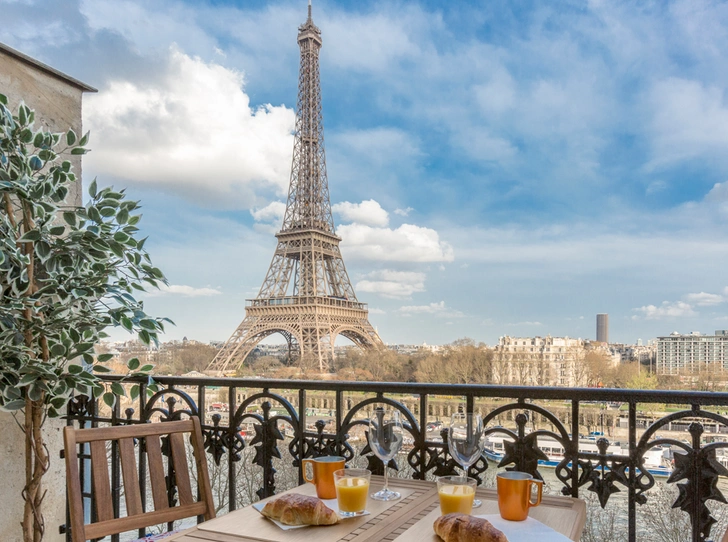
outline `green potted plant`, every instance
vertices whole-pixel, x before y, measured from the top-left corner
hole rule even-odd
[[[126,389],[118,383],[104,384],[96,374],[109,371],[103,364],[112,358],[111,354],[95,355],[94,348],[108,326],[121,326],[147,344],[156,341],[166,319],[148,317],[135,293],[166,281],[161,271],[153,266],[144,246],[145,239],[138,239],[139,203],[126,199],[124,190],[98,189],[95,179],[89,186],[89,201],[81,208],[64,205],[71,183],[78,182],[67,156],[87,153],[88,134],[79,138],[73,131],[54,133],[34,128],[34,111],[21,102],[15,114],[7,108],[7,98],[0,94],[0,329],[0,409],[12,412],[25,437],[25,485],[22,496],[25,502],[22,529],[25,542],[41,540],[45,529],[41,512],[44,494],[42,481],[50,460],[43,433],[45,418],[61,416],[74,394],[102,399],[110,407]],[[129,376],[147,375],[153,367],[133,359],[128,362]],[[128,390],[133,399],[140,393],[137,385]]]

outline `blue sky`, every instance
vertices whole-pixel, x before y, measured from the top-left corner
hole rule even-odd
[[[465,336],[493,345],[501,335],[595,337],[595,314],[609,313],[611,341],[632,343],[676,331],[710,333],[728,326],[728,3],[703,1],[476,2],[314,1],[314,21],[322,29],[321,74],[330,191],[342,252],[359,300],[369,304],[371,321],[385,342],[443,344]],[[84,126],[93,133],[83,178],[123,187],[144,205],[143,233],[150,236],[147,247],[172,287],[145,297],[148,311],[177,321],[166,337],[226,340],[244,316],[244,299],[256,296],[273,254],[288,184],[298,69],[297,27],[306,17],[306,1],[264,1],[0,0],[0,40],[99,89],[84,97]]]

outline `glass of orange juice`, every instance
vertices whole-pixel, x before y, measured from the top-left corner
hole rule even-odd
[[[370,483],[371,472],[366,469],[349,468],[334,471],[334,479],[340,516],[344,518],[360,515],[364,512],[366,507]]]
[[[472,510],[475,493],[476,483],[476,479],[462,476],[443,476],[437,478],[437,483],[441,512],[443,515],[451,513],[457,513],[470,514]]]

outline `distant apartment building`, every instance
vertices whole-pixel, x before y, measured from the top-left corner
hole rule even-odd
[[[646,365],[654,362],[656,350],[656,345],[653,343],[647,346],[642,346],[639,341],[637,345],[618,344],[614,343],[609,345],[611,353],[619,357],[619,362],[623,363],[634,362],[636,361]]]
[[[562,386],[569,387],[580,385],[580,365],[584,358],[585,340],[566,337],[533,337],[529,338],[504,336],[499,338],[499,342],[494,348],[497,374],[493,378],[505,384]]]
[[[724,370],[728,369],[728,330],[717,330],[714,335],[703,335],[698,332],[692,332],[688,334],[681,334],[675,331],[666,337],[658,337],[655,366],[657,374],[674,375],[686,372],[697,372],[706,367],[717,368]]]

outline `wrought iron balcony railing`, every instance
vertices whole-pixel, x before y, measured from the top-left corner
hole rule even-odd
[[[658,475],[665,474],[667,486],[674,484],[680,490],[672,507],[681,509],[690,519],[690,541],[708,541],[716,519],[707,504],[726,502],[718,486],[719,476],[727,476],[728,439],[721,440],[721,433],[728,432],[728,393],[435,384],[168,377],[157,377],[160,390],[149,397],[143,384],[141,396],[131,405],[118,401],[112,410],[84,400],[70,404],[67,422],[83,425],[140,423],[175,420],[188,416],[200,416],[211,466],[227,470],[222,475],[224,509],[233,510],[256,496],[240,498],[240,485],[257,479],[255,493],[259,499],[273,494],[279,486],[275,469],[287,465],[294,474],[291,484],[302,483],[301,459],[323,455],[341,455],[349,462],[365,457],[371,470],[381,474],[384,465],[370,452],[364,437],[358,451],[351,435],[364,432],[367,411],[381,403],[401,411],[409,437],[398,467],[417,480],[453,473],[458,469],[446,449],[446,428],[433,430],[432,418],[446,418],[459,405],[467,411],[481,411],[490,439],[500,435],[504,447],[501,454],[492,454],[500,466],[541,477],[548,459],[553,459],[553,474],[562,494],[575,497],[592,495],[605,508],[615,492],[626,492],[626,537],[633,542],[642,534],[637,519],[639,506],[647,504]],[[658,448],[674,450],[674,464],[652,469],[646,458]],[[468,472],[480,482],[495,465],[484,455]],[[590,449],[580,449],[580,432],[601,427]],[[619,453],[604,431],[605,419],[608,432],[625,431],[626,441]],[[559,444],[559,457],[547,457],[538,441]],[[238,469],[248,449],[255,452],[249,458],[250,467],[257,469],[257,475]],[[139,451],[140,480],[144,483],[143,451]],[[112,450],[112,463],[118,471],[116,451]],[[109,376],[103,379],[117,383],[121,377]],[[117,493],[114,505],[118,511],[120,501]]]

